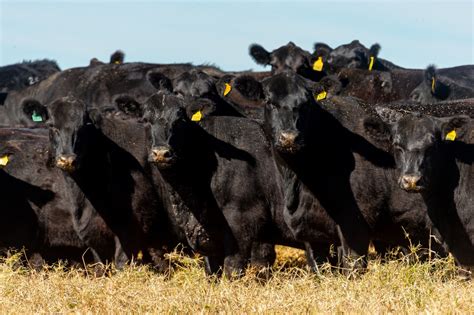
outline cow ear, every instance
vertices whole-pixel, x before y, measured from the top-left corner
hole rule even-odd
[[[377,43],[375,43],[370,47],[369,52],[369,57],[372,57],[377,58],[379,53],[381,49],[381,45]]]
[[[173,89],[171,81],[168,77],[161,73],[161,72],[152,71],[147,74],[147,78],[150,83],[158,90],[161,91],[165,91],[172,92]]]
[[[125,55],[123,51],[119,50],[117,50],[111,55],[110,60],[110,64],[123,64],[124,62]]]
[[[237,90],[244,96],[248,99],[255,100],[259,100],[264,98],[263,88],[261,83],[257,80],[251,76],[244,75],[236,78],[233,84],[235,89]]]
[[[386,144],[390,141],[391,137],[391,130],[390,125],[378,117],[369,116],[363,120],[363,126],[365,133],[375,140]]]
[[[314,50],[313,55],[317,57],[322,57],[323,61],[325,61],[327,60],[329,55],[332,51],[333,49],[328,45],[324,43],[320,43],[318,42],[314,44]]]
[[[188,105],[186,109],[186,113],[188,117],[191,121],[198,122],[207,118],[207,117],[213,115],[216,110],[217,109],[215,103],[210,100],[200,98],[190,105]]]
[[[436,66],[433,64],[429,64],[431,65],[428,65],[424,72],[424,80],[426,85],[430,87],[431,94],[435,94],[436,93],[437,83],[437,73]]]
[[[142,104],[136,101],[132,96],[128,95],[120,95],[115,98],[114,102],[117,108],[122,112],[130,116],[138,118],[143,116],[143,108]]]
[[[404,114],[398,111],[384,107],[378,106],[375,109],[375,110],[379,117],[386,123],[390,124],[398,122],[404,115]]]
[[[443,140],[452,141],[456,140],[458,138],[462,138],[466,131],[471,119],[469,116],[463,115],[458,115],[460,116],[455,116],[442,118],[438,118],[440,130],[441,130],[441,135]]]
[[[270,53],[266,50],[260,45],[256,44],[252,44],[249,48],[249,53],[256,63],[262,65],[269,65],[271,60],[270,59]]]
[[[34,99],[27,99],[22,102],[22,103],[21,107],[23,112],[29,120],[35,123],[43,123],[48,120],[49,116],[48,113],[47,108],[38,101]]]

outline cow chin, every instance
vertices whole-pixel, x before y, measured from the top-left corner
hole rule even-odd
[[[285,144],[278,143],[276,146],[277,151],[283,154],[288,154],[292,155],[298,153],[301,149],[301,145],[297,144]]]
[[[155,156],[150,156],[149,161],[150,162],[157,166],[160,169],[169,169],[173,167],[176,163],[176,159],[173,157],[163,157],[159,158]]]

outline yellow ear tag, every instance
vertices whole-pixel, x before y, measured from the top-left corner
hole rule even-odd
[[[121,64],[121,62],[117,60],[118,61],[113,62],[116,64]]]
[[[322,69],[324,64],[322,58],[323,57],[318,57],[318,58],[313,64],[313,69],[314,71],[318,71],[318,72],[322,71]]]
[[[324,91],[322,92],[318,94],[317,93],[316,99],[317,101],[324,100],[326,98],[327,94],[327,93],[328,92]]]
[[[0,158],[0,165],[1,167],[5,167],[9,162],[9,158],[8,155],[6,155]]]
[[[435,93],[435,88],[436,82],[435,77],[432,77],[431,87],[432,93]]]
[[[455,140],[457,135],[455,130],[450,131],[452,132],[447,133],[446,137],[444,138],[449,141],[453,141]]]
[[[227,83],[225,83],[225,88],[223,94],[225,96],[230,93],[230,92],[232,89],[231,85]]]
[[[199,122],[202,118],[202,113],[199,109],[197,112],[192,115],[191,120],[192,121],[194,121]]]
[[[371,71],[373,67],[374,61],[375,58],[372,56],[370,58],[369,66],[368,70]]]

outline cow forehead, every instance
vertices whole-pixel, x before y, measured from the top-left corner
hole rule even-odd
[[[426,146],[431,144],[434,140],[436,132],[436,127],[434,123],[431,119],[425,118],[419,118],[409,117],[407,118],[402,118],[396,125],[394,141],[410,150],[421,149]]]

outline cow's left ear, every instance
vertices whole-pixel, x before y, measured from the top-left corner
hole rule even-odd
[[[469,116],[464,115],[455,116],[442,118],[437,118],[441,132],[441,136],[443,140],[452,141],[463,137],[471,120]]]
[[[87,116],[92,124],[98,128],[99,128],[102,122],[102,110],[98,108],[94,107],[96,108],[92,108],[88,109],[87,114]]]
[[[186,113],[188,117],[191,121],[198,122],[205,119],[209,116],[210,116],[216,111],[216,107],[215,103],[210,100],[201,98],[195,101],[190,105],[188,105],[186,109]]]
[[[35,123],[43,123],[48,120],[49,117],[48,112],[46,106],[43,105],[38,101],[34,99],[26,99],[22,101],[21,107],[23,112],[27,118],[31,121]]]
[[[123,94],[116,97],[115,96],[114,102],[117,108],[122,112],[129,116],[136,117],[134,118],[139,118],[143,116],[143,105],[137,101],[132,96],[125,94]]]

